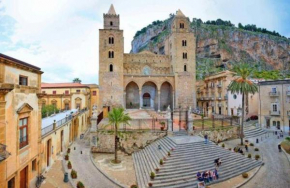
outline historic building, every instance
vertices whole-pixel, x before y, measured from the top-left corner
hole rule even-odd
[[[77,109],[82,109],[87,108],[90,110],[90,114],[92,113],[92,109],[93,105],[97,106],[99,102],[99,90],[98,85],[94,84],[69,83],[43,83],[41,84],[42,94],[45,94],[44,95],[41,102],[42,106],[49,105],[53,105],[58,109],[62,110]]]
[[[259,83],[259,123],[262,127],[267,128],[281,129],[285,131],[289,131],[290,125],[290,80],[278,80],[276,81],[265,81]]]
[[[30,181],[38,175],[40,170],[39,167],[40,155],[39,155],[41,136],[41,83],[41,74],[43,73],[39,68],[24,62],[2,54],[0,54],[0,188],[13,187],[17,187],[24,188],[28,187]]]
[[[101,110],[103,106],[122,106],[126,108],[140,108],[159,110],[165,110],[169,105],[171,109],[181,107],[185,108],[190,106],[196,108],[195,83],[195,60],[196,38],[190,28],[190,23],[187,17],[178,9],[171,25],[171,32],[167,38],[164,46],[159,47],[163,49],[164,54],[157,54],[147,51],[143,51],[136,54],[128,54],[124,53],[124,43],[123,30],[120,29],[120,16],[116,14],[112,4],[107,14],[104,14],[104,29],[99,29],[99,73],[100,95],[100,102],[99,109]]]

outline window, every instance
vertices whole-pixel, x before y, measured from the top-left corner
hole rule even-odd
[[[109,37],[109,44],[114,44],[114,37]]]
[[[77,93],[80,93],[80,90],[76,90]]]
[[[184,28],[184,23],[180,23],[180,28],[184,29],[182,28]]]
[[[113,22],[111,20],[110,22],[110,26],[113,26]]]
[[[28,145],[28,118],[23,118],[19,120],[19,147],[20,149],[27,145]]]
[[[237,99],[237,95],[235,93],[233,96],[234,99]]]
[[[35,158],[32,162],[32,171],[36,171],[36,160]]]
[[[109,71],[112,72],[113,72],[113,66],[114,65],[110,64]]]
[[[184,66],[184,72],[188,71],[187,70],[187,66],[185,64]]]
[[[185,51],[183,54],[183,59],[187,59],[187,53]]]
[[[56,91],[54,89],[53,94],[54,95],[56,95]]]
[[[109,57],[110,58],[114,58],[114,51],[109,51],[109,55],[108,53]]]
[[[276,121],[273,121],[273,126],[276,126]]]
[[[69,90],[65,90],[65,94],[68,95],[69,95]]]
[[[277,112],[277,104],[273,104],[273,111],[276,112]]]
[[[27,86],[28,84],[28,80],[27,82],[28,78],[29,77],[23,76],[20,75],[19,78],[19,85],[22,85]]]
[[[14,177],[8,181],[8,188],[15,188],[15,177]]]
[[[186,40],[182,40],[182,46],[187,46],[187,44]]]
[[[93,96],[96,96],[96,91],[93,91]]]
[[[221,107],[219,107],[219,113],[221,116]]]
[[[273,87],[272,90],[273,93],[276,93],[277,92],[277,88],[275,87]]]

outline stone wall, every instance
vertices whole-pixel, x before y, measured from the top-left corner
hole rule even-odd
[[[138,131],[126,131],[128,132],[123,132],[119,134],[120,140],[120,150],[128,154],[132,154],[135,151],[137,151],[143,148],[151,143],[156,140],[165,136],[167,134],[164,132],[160,132]],[[112,131],[99,131],[97,134],[97,146],[92,146],[91,151],[94,153],[102,152],[105,153],[113,153],[114,151],[114,132]]]
[[[235,127],[227,127],[214,129],[210,130],[194,131],[193,135],[194,134],[198,134],[203,137],[207,134],[209,139],[210,140],[214,142],[218,143],[222,141],[225,141],[229,139],[234,139],[239,137],[239,127],[233,126]]]

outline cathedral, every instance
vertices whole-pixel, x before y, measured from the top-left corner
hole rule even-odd
[[[187,17],[179,10],[176,13],[171,24],[170,33],[166,40],[165,45],[161,47],[164,48],[164,54],[157,54],[146,50],[135,54],[129,53],[124,53],[124,43],[123,30],[120,29],[120,15],[117,15],[112,4],[107,14],[103,14],[104,22],[104,28],[99,30],[99,71],[100,107],[107,106],[113,107],[116,106],[121,106],[127,109],[150,109],[158,111],[162,111],[167,110],[168,106],[172,109],[179,108],[196,108],[196,92],[195,88],[196,78],[196,39],[190,27],[190,23]]]

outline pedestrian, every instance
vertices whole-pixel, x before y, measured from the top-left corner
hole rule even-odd
[[[204,135],[205,143],[206,145],[208,142],[208,135],[206,134]]]
[[[217,180],[219,179],[219,177],[218,173],[217,168],[215,168],[214,173]]]
[[[283,151],[281,149],[281,145],[279,143],[278,148],[279,152]]]
[[[245,145],[246,152],[248,152],[248,144]]]
[[[280,137],[284,138],[283,137],[283,131],[281,129],[280,133]]]

